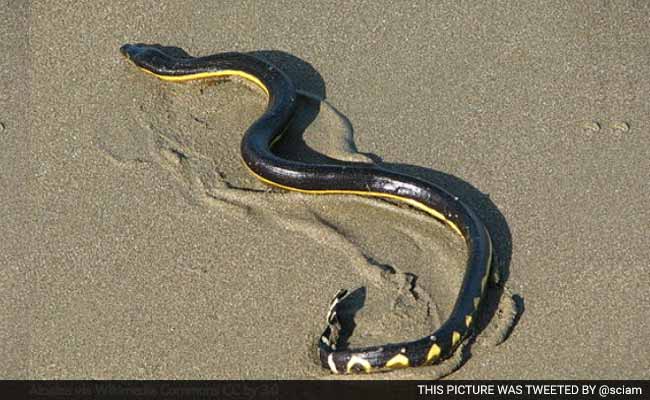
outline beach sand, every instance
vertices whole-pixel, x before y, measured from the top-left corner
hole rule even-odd
[[[0,345],[2,378],[279,378],[336,379],[316,361],[316,345],[330,300],[340,287],[355,291],[350,308],[356,327],[349,343],[354,346],[412,339],[430,333],[450,312],[461,280],[466,256],[462,241],[441,224],[404,206],[347,196],[310,196],[267,189],[248,174],[238,157],[242,133],[264,111],[264,96],[237,82],[170,85],[138,72],[117,51],[122,44],[142,42],[180,47],[195,56],[230,51],[252,52],[277,64],[293,78],[299,88],[327,102],[301,97],[302,112],[278,151],[285,156],[316,162],[323,156],[373,162],[438,183],[476,209],[492,234],[502,282],[492,284],[480,331],[451,360],[437,366],[370,375],[370,379],[499,379],[650,378],[647,343],[650,305],[648,175],[650,169],[648,25],[650,6],[644,2],[456,2],[397,4],[388,1],[347,4],[302,2],[175,2],[35,3],[3,0],[1,20],[0,142],[1,222]]]

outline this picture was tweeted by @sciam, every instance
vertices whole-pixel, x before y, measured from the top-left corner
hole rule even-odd
[[[424,397],[428,396],[475,397],[481,398],[493,396],[506,397],[512,396],[519,398],[528,396],[533,397],[548,396],[575,397],[579,398],[586,397],[591,398],[598,397],[603,398],[612,397],[631,398],[628,396],[640,397],[648,393],[649,382],[631,381],[591,382],[587,381],[566,383],[550,382],[540,382],[528,381],[524,382],[510,381],[508,382],[475,382],[471,383],[461,382],[417,384],[417,394]]]

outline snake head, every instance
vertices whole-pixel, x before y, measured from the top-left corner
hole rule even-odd
[[[126,44],[122,46],[121,45],[120,50],[121,54],[128,59],[133,59],[137,57],[137,55],[143,51],[143,46],[135,44]]]
[[[183,70],[179,66],[192,57],[183,50],[179,48],[170,46],[163,46],[155,44],[147,44],[137,43],[135,44],[126,44],[120,47],[121,54],[128,60],[137,66],[149,72],[159,75],[173,75],[179,70]]]
[[[125,58],[137,65],[141,66],[151,60],[158,58],[170,58],[159,46],[142,44],[126,44],[120,47],[120,51]]]
[[[161,57],[169,59],[182,59],[193,58],[184,50],[174,46],[164,46],[157,44],[152,44],[136,43],[134,44],[125,44],[120,47],[120,51],[127,59],[134,60],[141,60],[150,57]]]

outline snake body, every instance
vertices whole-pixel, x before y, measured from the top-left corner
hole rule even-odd
[[[272,146],[280,138],[296,111],[297,91],[292,81],[277,67],[252,55],[234,52],[222,53],[204,57],[176,56],[161,47],[139,44],[126,44],[119,49],[127,59],[144,71],[166,81],[189,81],[199,79],[241,77],[258,86],[268,97],[268,104],[264,114],[255,121],[246,132],[241,143],[241,155],[246,166],[254,176],[266,184],[288,190],[312,194],[346,194],[367,196],[400,201],[424,212],[444,223],[464,239],[468,250],[468,257],[463,278],[455,305],[447,320],[429,336],[406,342],[352,349],[336,347],[341,325],[337,314],[347,291],[341,290],[331,303],[327,315],[327,325],[318,342],[319,356],[322,366],[336,373],[370,372],[434,364],[452,355],[458,346],[470,333],[476,321],[478,309],[485,296],[487,280],[490,273],[492,246],[488,232],[476,214],[457,197],[431,183],[411,176],[384,170],[372,164],[356,162],[342,162],[334,164],[311,164],[284,159],[273,153]]]

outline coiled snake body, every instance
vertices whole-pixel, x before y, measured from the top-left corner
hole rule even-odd
[[[247,54],[231,52],[202,57],[177,57],[160,47],[138,44],[126,44],[119,49],[126,58],[144,71],[166,81],[187,81],[199,79],[241,77],[257,85],[268,97],[268,105],[263,115],[252,124],[245,134],[241,143],[241,155],[245,164],[253,175],[264,183],[287,190],[313,194],[347,194],[376,197],[400,201],[420,210],[443,222],[464,239],[468,249],[468,258],[464,275],[456,302],[448,319],[431,335],[412,341],[353,349],[337,349],[337,341],[341,327],[337,314],[340,305],[347,292],[343,290],[338,293],[330,305],[327,315],[327,326],[320,338],[318,347],[321,364],[335,373],[358,373],[434,364],[450,356],[464,338],[468,336],[476,320],[478,308],[484,297],[491,264],[492,246],[487,230],[475,213],[456,197],[436,185],[414,177],[381,169],[371,164],[355,162],[342,162],[335,164],[310,164],[284,159],[272,153],[272,146],[282,135],[295,112],[297,91],[291,80],[279,69],[268,62]]]

